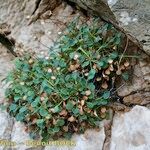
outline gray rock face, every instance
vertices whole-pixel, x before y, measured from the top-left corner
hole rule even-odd
[[[94,130],[89,130],[84,133],[86,134],[80,135],[74,135],[72,139],[70,140],[72,141],[74,145],[70,146],[52,146],[54,145],[50,146],[46,146],[45,149],[46,150],[93,150],[91,149],[96,150],[102,150],[103,146],[103,145],[105,138],[104,128],[102,128],[99,132]]]
[[[5,112],[0,110],[0,139],[4,139],[9,140],[11,139],[11,133],[12,129],[13,121],[9,116],[10,115]]]
[[[108,3],[114,13],[116,17],[117,21],[119,21],[122,27],[137,38],[137,39],[143,43],[144,50],[149,54],[150,54],[150,1],[148,0],[131,0],[133,1],[125,0],[108,0]]]
[[[4,100],[4,92],[6,87],[7,87],[2,80],[6,77],[8,72],[12,70],[13,66],[12,59],[14,58],[12,57],[7,53],[7,49],[3,46],[0,44],[0,102],[1,104]]]
[[[54,43],[62,31],[70,21],[80,15],[77,13],[72,15],[73,9],[68,5],[63,4],[59,6],[53,11],[51,11],[52,4],[56,5],[57,4],[51,2],[57,1],[55,0],[52,1],[48,0],[42,0],[35,13],[33,14],[34,11],[36,7],[36,4],[37,0],[27,0],[29,1],[24,0],[18,1],[12,0],[11,2],[8,0],[0,0],[0,29],[3,23],[5,23],[6,28],[8,28],[11,32],[8,36],[14,38],[17,44],[18,43],[19,43],[19,47],[18,44],[17,45],[16,50],[21,47],[22,48],[28,51],[31,50],[36,52],[40,54],[41,56],[40,52],[42,51],[46,53],[49,49]],[[48,6],[51,5],[51,7]]]
[[[2,79],[4,79],[9,71],[13,68],[12,59],[14,57],[9,56],[8,52],[7,54],[7,50],[4,46],[0,45],[0,104],[4,102],[4,93],[6,86],[2,81]],[[0,140],[3,140],[3,142],[8,141],[12,140],[11,139],[11,135],[13,124],[13,120],[9,115],[9,114],[4,111],[3,112],[0,108]],[[8,147],[3,146],[6,144],[0,144],[0,150],[8,149]]]
[[[24,127],[24,125],[22,123],[18,122],[15,121],[12,131],[11,136],[11,140],[15,142],[16,144],[16,146],[14,148],[17,150],[25,150],[29,148],[31,148],[31,146],[29,146],[26,144],[29,139],[30,141],[30,138],[27,132],[25,132]]]
[[[150,148],[150,110],[147,108],[140,106],[135,106],[131,111],[123,114],[116,114],[114,117],[112,128],[112,133],[110,150],[149,150]]]
[[[107,3],[107,0],[68,0],[77,4],[82,8],[93,14],[95,14],[99,16],[103,19],[107,20],[111,20],[115,22],[116,18],[115,20],[115,16],[112,12]]]
[[[149,94],[147,93],[150,93],[150,61],[149,56],[141,52],[140,59],[138,59],[137,63],[135,63],[134,67],[132,69],[133,71],[131,75],[132,78],[131,79],[132,81],[131,82],[127,82],[121,81],[118,86],[118,95],[121,96],[126,97],[126,96],[128,97],[124,99],[125,104],[126,103],[135,104],[145,104],[149,102],[150,98]],[[131,94],[133,93],[138,93],[134,95],[132,96]],[[120,87],[122,88],[119,88]]]

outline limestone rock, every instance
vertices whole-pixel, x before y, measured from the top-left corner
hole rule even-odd
[[[4,111],[0,110],[0,140],[2,140],[2,142],[6,142],[6,141],[10,142],[11,138],[11,133],[13,125],[13,120],[14,119],[10,118],[9,114]],[[10,145],[7,146],[9,147],[5,147],[5,144],[2,144],[1,142],[0,146],[0,150],[4,150],[9,149]]]
[[[127,105],[134,104],[139,105],[143,105],[150,104],[150,92],[148,91],[149,92],[144,92],[140,91],[140,92],[127,96],[123,98],[123,102]]]
[[[8,72],[13,68],[12,60],[13,56],[12,58],[7,52],[7,49],[5,47],[0,44],[0,104],[4,102],[4,92],[6,87],[7,87],[2,80],[6,77]],[[3,112],[0,108],[0,139],[4,141],[2,142],[10,142],[11,137],[11,133],[13,125],[13,120],[9,115],[9,114],[4,111]],[[11,146],[5,147],[2,143],[0,146],[0,150],[9,150],[9,147]]]
[[[141,91],[145,91],[150,92],[150,59],[148,55],[144,54],[141,51],[140,59],[139,57],[137,62],[132,68],[133,71],[131,75],[131,82],[127,82],[121,81],[120,82],[118,85],[118,91],[117,91],[119,96],[125,97],[132,94],[133,93],[135,93]]]
[[[97,150],[102,150],[103,146],[103,145],[105,138],[104,128],[102,128],[99,132],[94,130],[90,130],[86,131],[83,135],[74,135],[71,141],[74,141],[75,146],[48,146],[45,147],[45,150],[92,150],[90,149]]]
[[[10,118],[9,114],[4,111],[0,110],[0,139],[10,139],[11,137],[11,132],[13,124],[13,120],[14,119]]]
[[[97,1],[89,0],[68,0],[77,4],[82,8],[93,14],[95,14],[99,16],[103,19],[108,20],[112,20],[110,21],[116,22],[116,20],[114,15],[110,9],[108,5],[107,0],[95,0]]]
[[[13,59],[13,55],[12,57],[11,55],[7,53],[7,49],[3,46],[0,44],[0,103],[4,102],[4,92],[7,86],[2,80],[6,77],[8,72],[12,70],[13,66],[12,59]]]
[[[53,46],[54,43],[59,36],[58,33],[63,32],[63,29],[67,27],[65,26],[76,17],[80,15],[78,12],[72,15],[73,9],[71,6],[67,5],[64,3],[57,7],[48,18],[42,17],[42,15],[47,16],[48,11],[50,12],[52,8],[50,7],[53,7],[48,5],[50,4],[45,2],[52,2],[49,0],[42,0],[38,6],[38,8],[33,16],[33,13],[37,4],[37,0],[30,0],[26,1],[26,0],[19,1],[11,0],[13,1],[5,0],[1,0],[0,3],[0,30],[1,28],[4,30],[2,27],[5,22],[5,28],[7,28],[12,32],[8,35],[14,39],[15,39],[17,45],[16,50],[20,50],[21,52],[24,48],[24,50],[29,51],[31,50],[37,52],[41,56],[40,52],[44,52],[44,56],[48,54],[45,52],[48,52],[50,47]],[[41,16],[35,22],[33,21],[30,25],[29,23],[31,18],[38,14],[38,12]],[[46,9],[46,12],[42,12],[45,11]]]
[[[15,121],[12,131],[11,136],[11,141],[15,142],[16,144],[15,148],[14,146],[13,149],[14,150],[39,150],[42,148],[38,147],[33,147],[37,145],[32,145],[28,144],[31,140],[31,138],[30,138],[28,133],[25,131],[25,127],[24,124],[19,122]]]
[[[31,23],[36,21],[38,19],[44,14],[46,13],[48,18],[51,16],[51,11],[55,8],[60,4],[61,0],[36,0],[35,4],[36,4],[35,8],[32,14],[33,15],[31,19],[29,24],[31,24]]]
[[[108,3],[111,8],[112,11],[115,15],[118,22],[120,22],[120,25],[131,34],[135,36],[139,41],[141,41],[144,47],[144,49],[149,55],[150,53],[150,27],[149,29],[150,21],[150,4],[149,0],[134,0],[130,1],[124,0],[108,0]]]
[[[119,114],[119,113],[114,116],[113,124],[112,126],[111,143],[110,150],[149,150],[150,148],[150,133],[149,135],[150,127],[150,111],[148,108],[141,106],[135,106],[131,111],[123,114]]]

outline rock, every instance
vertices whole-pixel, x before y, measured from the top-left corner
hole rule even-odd
[[[14,49],[22,51],[23,49],[27,51],[34,51],[40,55],[41,55],[40,52],[44,52],[44,55],[46,55],[50,48],[54,43],[59,36],[58,32],[59,33],[64,31],[63,30],[66,26],[71,21],[76,17],[80,15],[77,11],[75,14],[72,14],[73,10],[74,11],[72,7],[64,3],[59,6],[57,5],[59,4],[54,4],[53,8],[50,7],[53,7],[48,5],[50,4],[45,2],[53,2],[50,0],[42,0],[38,6],[38,7],[34,15],[33,13],[37,5],[37,0],[31,0],[25,1],[27,0],[18,1],[12,0],[11,2],[8,0],[1,0],[0,3],[0,13],[2,14],[0,17],[0,27],[1,29],[4,25],[5,22],[5,30],[8,29],[12,32],[8,36],[14,39],[15,39],[17,47]],[[29,25],[29,22],[38,14],[42,17],[40,17],[35,20],[33,20]],[[52,8],[52,15],[49,15],[51,16],[45,18],[46,15],[47,17],[47,13],[51,11]],[[54,8],[55,6],[58,6],[55,10]],[[55,0],[55,2],[59,2],[57,1]]]
[[[7,144],[9,145],[7,147],[4,146],[6,145],[2,143],[6,142],[10,142],[11,137],[11,133],[13,125],[13,120],[14,119],[10,118],[9,114],[4,111],[0,110],[0,138],[1,142],[0,146],[0,150],[5,150],[9,149],[11,145]]]
[[[124,104],[128,105],[132,104],[137,105],[145,105],[150,104],[150,89],[148,92],[144,92],[140,91],[137,93],[124,97],[123,100]]]
[[[4,101],[4,92],[7,87],[7,86],[2,80],[7,76],[8,72],[12,70],[13,69],[13,65],[12,61],[14,57],[12,56],[10,55],[12,54],[7,53],[7,49],[3,46],[0,44],[0,103],[3,103]]]
[[[103,146],[103,145],[105,138],[104,128],[103,128],[99,131],[92,130],[88,130],[82,135],[74,135],[72,139],[71,140],[75,145],[70,146],[64,145],[66,146],[47,146],[46,145],[45,150],[92,150],[90,149],[98,150],[102,150]]]
[[[15,121],[12,131],[11,136],[11,141],[15,142],[16,144],[15,148],[14,146],[13,149],[14,150],[41,150],[41,148],[39,147],[33,147],[37,145],[32,145],[28,144],[31,140],[31,138],[30,138],[28,133],[25,131],[25,127],[24,124],[23,124],[19,122]]]
[[[111,141],[110,150],[149,150],[150,148],[150,133],[149,135],[150,127],[150,111],[148,108],[140,106],[135,106],[131,111],[126,113],[120,114],[121,113],[115,114],[112,127]]]
[[[25,140],[30,139],[27,133],[24,132],[23,127],[24,126],[19,123],[15,122],[15,124],[14,125],[14,121],[6,111],[1,111],[0,109],[0,139],[3,140],[8,143],[12,142],[12,144],[17,144],[15,148],[14,146],[14,150],[16,148],[17,150],[21,149],[21,150],[29,148],[30,147],[26,147],[23,143],[23,145],[19,145],[20,142],[25,142]],[[0,103],[4,103],[5,101],[4,92],[8,85],[7,85],[3,82],[2,81],[13,68],[14,67],[13,62],[12,62],[14,58],[12,54],[8,53],[6,48],[0,44],[0,80]],[[3,149],[10,150],[8,149],[14,145],[8,144],[8,147],[4,147],[4,145],[1,146],[1,143],[0,146],[0,150],[5,150]],[[16,143],[19,142],[18,144]]]
[[[92,14],[95,14],[99,16],[103,19],[108,20],[106,21],[110,20],[114,22],[116,22],[115,16],[114,15],[110,9],[107,3],[107,0],[95,0],[97,1],[89,0],[68,0],[75,3],[80,6],[80,7],[84,9]]]
[[[13,120],[14,119],[10,118],[9,114],[4,111],[0,110],[0,139],[5,139],[10,140],[11,136],[11,133],[13,125]]]
[[[43,16],[45,16],[44,14],[48,14],[46,16],[48,17],[47,19],[51,16],[52,12],[51,11],[53,10],[60,4],[61,0],[36,0],[35,3],[36,6],[35,7],[34,11],[33,11],[31,19],[29,23],[30,25],[33,21],[34,22],[38,19]]]
[[[148,55],[144,54],[141,52],[140,58],[138,58],[137,64],[133,65],[131,75],[130,73],[131,78],[130,80],[132,81],[128,82],[122,81],[118,82],[117,88],[118,88],[117,92],[119,96],[124,97],[125,97],[132,94],[133,93],[135,93],[141,91],[145,91],[150,92],[150,60]]]
[[[119,112],[117,111],[122,111],[126,112],[130,110],[130,108],[125,105],[120,103],[121,102],[115,102],[113,103],[112,103],[109,105],[113,110]]]
[[[26,150],[27,148],[31,148],[25,145],[27,144],[25,143],[27,140],[31,140],[30,139],[29,135],[25,132],[23,124],[22,124],[19,122],[17,122],[15,121],[12,132],[11,136],[11,140],[15,142],[16,144],[15,148],[13,149],[22,150]]]
[[[1,81],[6,77],[8,72],[13,69],[12,59],[13,57],[7,53],[7,49],[3,46],[0,43],[0,103],[1,105],[4,101],[4,92],[6,87],[7,89],[7,85],[3,84],[5,83]],[[0,150],[9,150],[9,147],[12,146],[8,144],[8,147],[5,147],[5,143],[4,145],[3,142],[10,142],[11,137],[11,133],[13,125],[13,120],[9,115],[7,112],[3,111],[0,108],[0,140],[2,140],[0,146]]]
[[[117,20],[124,29],[132,35],[136,37],[138,40],[142,42],[144,49],[149,55],[150,53],[150,30],[149,26],[150,22],[150,9],[149,0],[134,0],[130,1],[124,0],[107,0],[109,5],[110,6],[112,11],[115,15]]]

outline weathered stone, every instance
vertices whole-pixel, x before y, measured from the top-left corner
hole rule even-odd
[[[8,150],[10,147],[11,146],[7,143],[8,145],[6,146],[3,142],[10,142],[11,138],[11,133],[13,125],[13,120],[14,119],[10,118],[9,114],[4,111],[0,110],[0,140],[2,140],[0,146],[0,150]]]
[[[0,34],[6,35],[11,33],[9,26],[5,23],[1,23],[0,26]]]
[[[9,114],[4,111],[0,110],[0,139],[10,139],[11,137],[12,126],[13,124],[13,119],[10,118]]]
[[[7,139],[7,143],[8,145],[6,148],[4,145],[0,144],[0,150],[9,150],[12,146],[14,149],[16,148],[17,150],[21,149],[21,150],[29,148],[24,145],[26,144],[20,145],[16,142],[25,142],[25,140],[30,139],[27,133],[25,133],[23,129],[23,125],[20,125],[20,123],[15,123],[15,125],[14,126],[14,121],[6,111],[1,111],[0,109],[0,139],[5,141],[3,142],[6,142]],[[5,78],[9,72],[13,69],[13,65],[14,67],[12,60],[15,58],[11,55],[13,54],[8,53],[6,48],[0,44],[0,79],[0,104],[4,103],[5,98],[4,97],[4,92],[7,87],[7,85],[3,82],[1,80]],[[14,146],[8,143],[12,142],[15,144],[17,144],[16,147],[13,147]]]
[[[115,111],[124,111],[125,112],[130,110],[130,108],[125,105],[120,103],[121,102],[114,102],[115,103],[111,103],[109,106]]]
[[[116,22],[115,16],[114,15],[110,9],[107,3],[107,0],[95,0],[97,1],[89,0],[68,0],[77,4],[82,8],[93,14],[95,14],[101,17],[102,19],[109,20]]]
[[[61,0],[36,0],[36,5],[34,10],[32,14],[32,17],[29,23],[30,25],[33,21],[34,22],[41,17],[44,17],[45,16],[47,20],[51,15],[52,13],[51,11],[54,9],[60,4]]]
[[[112,127],[111,142],[110,150],[149,150],[150,148],[150,133],[149,135],[150,127],[150,110],[147,108],[140,106],[135,106],[131,111],[126,113],[120,114],[121,113],[115,114]]]
[[[116,17],[117,21],[119,21],[121,26],[125,29],[130,33],[136,37],[137,39],[143,43],[144,49],[149,55],[150,53],[150,30],[149,26],[150,22],[150,5],[149,0],[134,0],[130,1],[124,0],[108,0],[108,3],[114,13]]]
[[[123,98],[123,102],[127,105],[133,104],[142,105],[150,104],[150,89],[148,92],[144,92],[140,91],[137,93],[127,96]]]
[[[4,102],[4,92],[7,86],[2,80],[5,79],[9,71],[11,71],[13,67],[13,63],[12,62],[13,56],[11,56],[11,55],[7,53],[7,49],[3,46],[0,44],[0,103]]]
[[[109,109],[109,116],[108,120],[103,120],[102,122],[104,123],[105,131],[105,140],[103,144],[103,150],[109,150],[110,148],[111,133],[111,128],[113,120],[114,112],[112,109]]]
[[[41,149],[40,145],[39,147],[35,147],[38,145],[34,144],[36,145],[32,144],[30,144],[31,142],[31,137],[30,139],[29,135],[25,130],[25,125],[19,122],[15,121],[12,131],[11,136],[11,141],[15,142],[16,144],[17,145],[13,147],[13,150],[30,150],[30,149],[35,150],[39,150]]]
[[[12,61],[12,57],[7,53],[7,49],[5,47],[0,44],[0,104],[4,102],[4,95],[5,87],[6,89],[7,85],[5,85],[2,81],[6,76],[9,71],[13,68]],[[9,115],[9,114],[4,111],[3,112],[0,108],[0,140],[2,140],[1,142],[10,142],[11,137],[11,133],[13,125],[13,120]],[[9,150],[10,146],[9,143],[7,147],[4,146],[6,145],[1,143],[0,146],[0,150]]]
[[[41,56],[40,52],[45,53],[49,51],[49,49],[54,43],[59,36],[60,32],[65,28],[68,23],[76,17],[80,15],[78,12],[74,14],[72,14],[73,10],[74,9],[70,6],[63,3],[54,10],[53,9],[52,15],[47,18],[41,16],[47,14],[47,11],[50,11],[51,7],[51,6],[47,6],[46,2],[47,1],[41,1],[41,2],[38,7],[38,8],[33,16],[32,15],[37,5],[36,0],[30,0],[28,1],[24,0],[20,1],[16,1],[12,0],[11,2],[8,0],[1,0],[0,3],[0,14],[1,12],[0,20],[0,28],[2,28],[1,25],[5,23],[6,28],[8,28],[11,32],[8,37],[12,37],[16,41],[17,45],[16,50],[20,50],[24,49],[27,51],[31,50],[36,52],[40,54]],[[31,18],[35,16],[39,11],[41,15],[37,21],[33,21],[29,26],[29,22]],[[47,10],[44,14],[42,14],[42,10]],[[18,44],[21,45],[21,49],[20,46],[18,49]],[[49,8],[44,9],[46,6]]]
[[[88,12],[92,12],[92,14],[96,14],[103,19],[108,22],[114,23],[114,25],[118,28],[120,27],[115,23],[118,22],[119,22],[121,27],[135,37],[128,36],[132,39],[132,42],[134,42],[136,38],[141,42],[143,46],[146,53],[150,54],[150,35],[149,24],[150,22],[149,17],[150,11],[149,7],[149,2],[148,0],[140,1],[134,0],[131,2],[132,1],[120,0],[99,0],[95,1],[91,0],[69,0],[76,3],[82,8],[88,11]],[[142,48],[137,40],[135,43],[141,48]],[[108,6],[109,4],[110,8]],[[115,18],[114,16],[115,14]]]
[[[70,146],[64,145],[66,146],[61,146],[61,143],[60,146],[47,146],[46,145],[45,150],[92,150],[90,149],[98,150],[102,150],[103,146],[103,141],[104,143],[105,137],[104,128],[103,128],[99,131],[92,130],[88,130],[82,135],[74,135],[72,139],[71,138],[72,143],[74,141],[75,146]]]
[[[150,91],[150,60],[148,55],[144,54],[141,52],[140,58],[138,60],[136,64],[132,68],[133,71],[131,75],[131,82],[127,82],[121,81],[120,82],[118,85],[118,91],[117,91],[119,96],[123,96],[121,97],[127,96],[133,93],[142,91],[147,90],[147,92]]]

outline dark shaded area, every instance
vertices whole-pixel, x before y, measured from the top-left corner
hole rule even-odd
[[[6,47],[16,58],[17,56],[18,55],[14,52],[14,48],[15,42],[13,39],[8,39],[5,35],[1,34],[0,35],[0,43]]]

